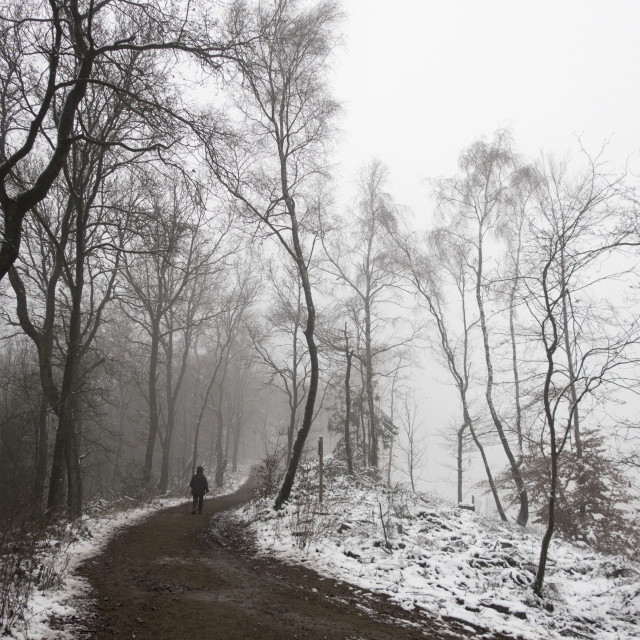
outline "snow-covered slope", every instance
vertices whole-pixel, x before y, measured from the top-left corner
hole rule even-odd
[[[621,557],[604,556],[557,539],[552,541],[543,601],[534,596],[531,588],[538,559],[540,532],[492,521],[432,497],[388,490],[361,479],[350,479],[339,475],[325,480],[324,501],[319,504],[313,469],[306,468],[307,479],[282,512],[274,512],[271,499],[251,503],[237,515],[253,528],[261,551],[291,562],[301,562],[328,576],[354,584],[361,589],[387,594],[405,608],[418,607],[437,616],[454,618],[500,632],[533,639],[588,638],[603,640],[628,640],[640,637],[640,566]]]

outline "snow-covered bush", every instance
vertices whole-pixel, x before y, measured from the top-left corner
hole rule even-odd
[[[600,552],[616,554],[624,553],[635,559],[640,558],[640,521],[633,505],[629,479],[607,451],[604,438],[593,432],[585,431],[582,440],[583,455],[579,459],[575,449],[569,449],[561,454],[555,512],[556,533],[569,540],[582,541]],[[531,500],[534,505],[533,516],[534,522],[546,524],[548,517],[548,496],[550,480],[549,459],[538,454],[524,457],[522,467],[527,483]]]
[[[69,526],[46,525],[43,519],[26,512],[17,512],[11,517],[6,516],[0,529],[0,629],[10,629],[16,621],[23,619],[33,589],[45,591],[58,587],[64,580],[69,559],[68,549],[75,538]]]

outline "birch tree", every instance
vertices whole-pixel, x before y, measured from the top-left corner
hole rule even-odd
[[[435,185],[438,202],[443,213],[450,216],[452,233],[458,236],[461,242],[468,245],[470,253],[470,266],[474,281],[475,297],[483,346],[486,374],[485,397],[490,416],[508,462],[518,494],[519,510],[516,520],[522,526],[526,525],[529,516],[528,493],[509,436],[515,429],[506,425],[495,399],[496,372],[494,368],[495,355],[491,340],[491,329],[487,310],[491,281],[486,253],[489,239],[506,214],[508,201],[521,176],[521,164],[512,149],[508,132],[498,131],[491,142],[477,141],[461,153],[459,160],[459,174],[452,178],[439,181]]]
[[[356,209],[350,217],[351,225],[344,224],[335,227],[327,238],[323,240],[327,264],[326,270],[330,276],[339,280],[353,298],[350,307],[357,310],[357,324],[361,328],[363,348],[360,358],[364,377],[363,387],[366,399],[367,439],[368,443],[367,458],[369,464],[374,467],[379,466],[380,427],[376,422],[375,395],[376,359],[391,346],[381,337],[389,322],[384,311],[393,297],[398,279],[396,272],[394,248],[391,237],[398,225],[397,217],[398,213],[387,190],[388,169],[377,159],[364,168],[359,177]]]
[[[550,543],[555,529],[556,507],[565,449],[570,446],[570,435],[574,436],[578,468],[582,463],[582,437],[578,415],[602,394],[609,394],[634,384],[640,329],[637,317],[620,306],[613,310],[613,283],[626,277],[617,260],[607,260],[612,249],[607,231],[615,227],[623,206],[620,196],[624,177],[608,175],[600,158],[585,157],[586,167],[576,174],[569,171],[567,165],[545,160],[539,166],[540,179],[536,194],[536,214],[529,223],[526,259],[526,304],[533,320],[536,343],[543,354],[545,366],[535,391],[542,404],[542,434],[539,445],[548,462],[547,522],[541,545],[537,572],[533,587],[538,596],[542,594]],[[573,518],[585,524],[586,506],[583,501]],[[587,481],[579,470],[576,480],[579,489]]]
[[[279,510],[289,497],[305,442],[312,424],[319,380],[318,352],[315,337],[316,313],[310,267],[314,239],[318,230],[309,207],[308,189],[316,175],[324,172],[325,149],[332,133],[331,126],[338,107],[327,89],[328,61],[336,41],[335,29],[339,18],[338,6],[331,0],[323,0],[307,7],[296,0],[276,0],[273,4],[259,3],[251,8],[250,19],[260,37],[236,56],[237,72],[230,84],[235,97],[232,109],[241,121],[249,126],[241,135],[226,135],[222,141],[215,136],[208,141],[208,160],[215,176],[235,200],[241,214],[258,224],[259,228],[276,239],[295,265],[303,288],[306,313],[304,333],[310,362],[310,379],[304,411],[284,480],[274,505]]]

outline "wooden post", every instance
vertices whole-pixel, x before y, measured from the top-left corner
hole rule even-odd
[[[319,467],[319,502],[322,503],[323,499],[323,438],[324,437],[320,436],[318,442]]]

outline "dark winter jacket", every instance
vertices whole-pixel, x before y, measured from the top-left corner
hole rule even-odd
[[[207,480],[202,471],[198,471],[192,478],[190,482],[191,491],[192,495],[197,496],[204,496],[209,490],[208,484]]]

